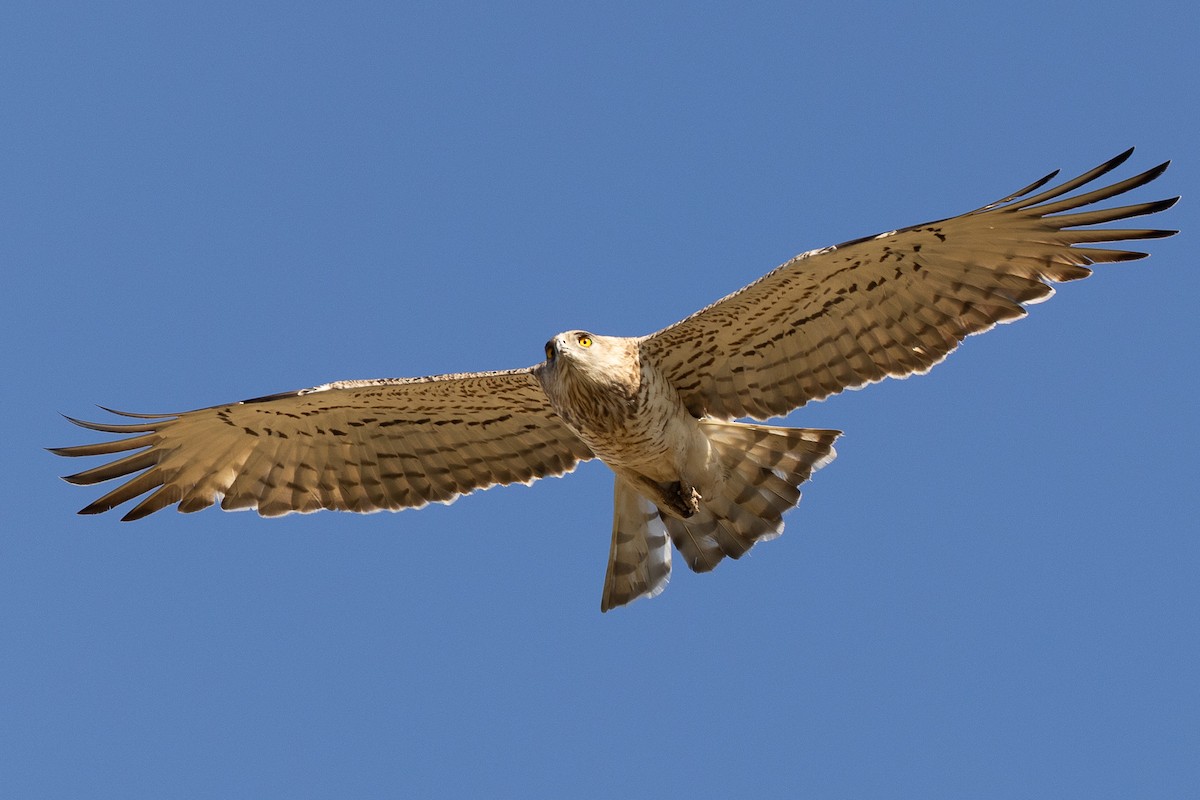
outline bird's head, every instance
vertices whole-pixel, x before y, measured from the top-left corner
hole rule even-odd
[[[595,381],[607,381],[619,376],[623,378],[630,368],[637,365],[636,346],[631,339],[596,335],[582,330],[575,330],[561,333],[553,337],[545,344],[546,365],[549,370],[575,373]]]

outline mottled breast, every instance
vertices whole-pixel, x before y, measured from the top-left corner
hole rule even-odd
[[[659,460],[671,450],[668,434],[673,418],[684,412],[681,399],[658,369],[640,358],[636,339],[596,336],[579,330],[557,335],[547,343],[547,362],[541,366],[538,376],[555,410],[600,458],[611,465],[633,465]]]

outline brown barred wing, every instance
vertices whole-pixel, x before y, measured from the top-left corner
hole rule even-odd
[[[90,485],[118,479],[124,481],[79,512],[98,514],[146,494],[122,519],[134,520],[176,503],[182,512],[193,512],[219,502],[223,509],[255,509],[264,516],[329,509],[362,512],[419,507],[433,501],[450,502],[461,495],[497,484],[525,483],[571,471],[579,461],[593,457],[589,449],[554,413],[531,369],[366,381],[344,381],[299,391],[169,415],[120,414],[137,422],[118,424],[71,421],[90,430],[125,435],[107,442],[51,449],[66,457],[127,455],[64,478],[73,484]]]
[[[925,372],[951,352],[964,338],[1025,315],[1025,306],[1047,299],[1054,292],[1051,284],[1088,277],[1091,265],[1143,258],[1145,252],[1089,246],[1170,236],[1174,231],[1149,228],[1102,228],[1091,227],[1157,213],[1171,207],[1178,198],[1096,209],[1087,208],[1153,181],[1168,167],[1165,163],[1133,177],[1082,193],[1071,194],[1113,170],[1127,159],[1132,150],[1053,188],[1038,192],[1057,172],[991,205],[961,215],[802,254],[746,287],[679,322],[640,340],[641,355],[654,361],[681,394],[691,413],[725,420],[747,416],[762,419],[785,414],[810,401],[881,380]]]

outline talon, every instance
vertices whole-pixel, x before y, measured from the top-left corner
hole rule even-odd
[[[669,488],[669,497],[671,506],[684,519],[692,518],[699,510],[700,495],[694,487],[684,487],[681,482],[673,482]]]

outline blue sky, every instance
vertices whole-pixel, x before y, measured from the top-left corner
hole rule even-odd
[[[1186,253],[1197,226],[1197,10],[1181,3],[1011,4],[566,4],[74,4],[15,1],[0,9],[0,185],[5,446],[0,546],[0,778],[7,797],[794,796],[831,797],[1179,797],[1200,795],[1196,371],[1196,264]],[[1159,223],[1185,233],[1148,244],[1152,259],[1104,268],[1012,325],[971,341],[928,376],[849,393],[792,414],[789,424],[845,429],[838,460],[812,480],[783,537],[705,576],[677,569],[664,595],[602,616],[598,609],[611,520],[611,475],[596,463],[568,476],[401,514],[288,516],[163,512],[136,524],[73,514],[97,494],[57,480],[74,467],[41,448],[92,440],[58,415],[95,416],[94,403],[137,411],[181,410],[336,380],[527,366],[552,332],[577,327],[626,336],[657,330],[804,250],[979,207],[1058,167],[1077,173],[1132,145],[1140,148],[1123,175],[1173,157],[1173,168],[1139,199],[1186,195]]]

